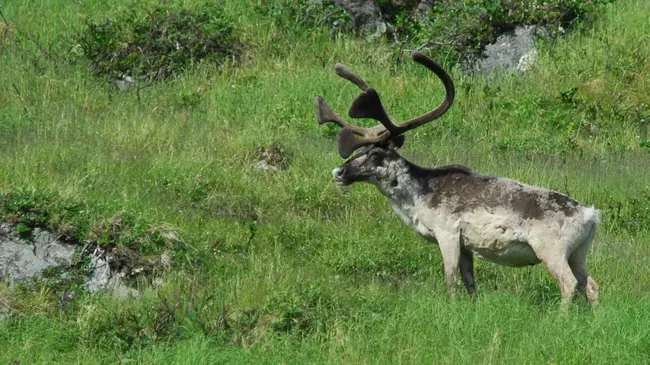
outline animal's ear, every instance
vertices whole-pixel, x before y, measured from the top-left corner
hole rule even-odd
[[[398,135],[390,140],[388,147],[391,149],[397,149],[403,146],[403,145],[405,141],[405,136],[403,135]]]

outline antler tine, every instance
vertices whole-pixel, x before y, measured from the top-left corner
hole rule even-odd
[[[427,113],[399,124],[396,128],[395,132],[391,131],[392,136],[393,135],[401,134],[407,131],[418,127],[440,117],[452,106],[455,96],[455,89],[453,81],[449,75],[437,62],[417,51],[413,51],[412,56],[413,60],[429,69],[431,71],[435,73],[442,82],[445,88],[445,99],[438,107]]]
[[[341,157],[346,158],[350,157],[354,151],[363,146],[379,142],[383,140],[383,136],[381,135],[373,137],[368,137],[361,139],[355,138],[352,131],[346,128],[344,128],[338,133],[337,138],[337,144],[339,153]]]
[[[378,121],[392,134],[398,132],[397,128],[390,118],[384,107],[376,90],[372,88],[368,88],[354,100],[349,110],[349,116],[353,118],[370,118]]]
[[[380,100],[378,93],[356,74],[340,62],[335,65],[335,72],[341,77],[353,83],[363,90],[362,94],[354,100],[349,112],[349,116],[353,118],[369,118],[377,120],[384,125],[387,130],[394,131],[396,127],[388,115]]]
[[[331,108],[324,100],[321,96],[315,96],[315,104],[318,124],[321,125],[321,124],[330,122],[347,129],[351,131],[355,134],[362,136],[367,136],[368,134],[367,129],[355,126],[349,123],[342,118],[335,112]]]
[[[334,68],[337,75],[351,82],[357,86],[364,91],[370,88],[366,82],[353,72],[344,65],[340,63],[336,63]]]
[[[376,137],[381,134],[385,133],[385,128],[378,126],[371,128],[364,128],[355,126],[345,121],[329,107],[322,97],[317,96],[315,100],[318,123],[321,124],[328,122],[334,123],[345,129],[349,130],[353,133],[366,138]],[[340,63],[336,63],[334,68],[337,75],[351,82],[364,91],[364,93],[370,90],[376,94],[373,89],[371,89],[367,83],[344,65]],[[385,120],[389,119],[386,113],[385,118],[380,115],[378,117],[385,121]],[[349,115],[352,117],[359,118],[351,114]],[[371,103],[375,101],[369,100]]]

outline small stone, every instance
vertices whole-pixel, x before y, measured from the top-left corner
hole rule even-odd
[[[257,162],[257,167],[262,170],[267,171],[275,172],[279,171],[277,167],[268,164],[266,160],[261,160]]]
[[[138,295],[138,291],[127,286],[126,285],[123,280],[123,274],[119,272],[113,272],[110,267],[109,263],[105,257],[105,252],[98,247],[91,256],[91,262],[88,269],[89,274],[85,284],[86,289],[91,293],[104,292],[117,296],[121,298],[125,298]]]

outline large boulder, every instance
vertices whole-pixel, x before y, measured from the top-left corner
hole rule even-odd
[[[533,66],[537,59],[537,51],[535,43],[536,36],[545,34],[544,29],[536,26],[522,26],[506,32],[502,34],[491,44],[487,45],[481,55],[468,58],[463,64],[463,68],[470,73],[477,73],[486,75],[514,71],[519,71],[524,72],[528,70]]]

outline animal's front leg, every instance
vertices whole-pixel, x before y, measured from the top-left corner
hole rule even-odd
[[[439,246],[442,254],[444,266],[446,286],[448,295],[452,298],[455,297],[454,286],[461,254],[460,249],[460,243],[458,239],[458,235],[453,235],[449,234],[441,235],[437,234],[436,237],[438,240]]]

